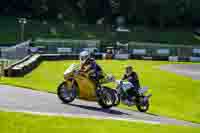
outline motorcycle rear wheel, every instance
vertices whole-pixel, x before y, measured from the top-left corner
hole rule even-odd
[[[66,104],[71,102],[74,101],[77,95],[76,91],[76,87],[74,84],[73,87],[69,89],[68,87],[67,89],[67,85],[66,82],[63,82],[58,86],[57,91],[57,95],[60,100],[64,103],[66,103]]]

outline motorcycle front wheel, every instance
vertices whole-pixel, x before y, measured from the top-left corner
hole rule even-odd
[[[146,100],[144,103],[144,100],[145,96],[141,96],[143,97],[139,97],[139,99],[137,100],[139,100],[136,105],[137,108],[140,112],[144,112],[148,111],[149,107],[149,100]]]
[[[75,99],[77,95],[76,90],[76,86],[74,85],[72,85],[72,88],[68,88],[67,85],[67,83],[65,82],[63,82],[58,86],[57,91],[57,95],[60,100],[64,103],[69,103],[75,100]]]
[[[112,89],[113,94],[115,97],[115,99],[114,106],[118,106],[120,104],[121,98],[120,100],[120,95],[117,91]]]
[[[102,108],[107,109],[108,109],[115,105],[115,96],[112,90],[113,89],[111,89],[107,87],[102,87],[98,100],[98,103]]]

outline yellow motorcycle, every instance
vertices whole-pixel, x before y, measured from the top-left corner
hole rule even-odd
[[[72,64],[65,72],[64,74],[64,78],[65,80],[59,85],[57,90],[57,94],[60,100],[65,103],[70,103],[76,99],[78,96],[78,98],[92,101],[97,101],[99,105],[103,108],[112,108],[110,107],[118,105],[116,104],[120,98],[116,97],[117,95],[117,91],[108,87],[101,85],[110,82],[114,81],[113,80],[112,76],[104,74],[103,75],[101,79],[99,81],[99,83],[98,83],[90,78],[89,73],[84,73],[80,71],[80,66],[76,64]]]

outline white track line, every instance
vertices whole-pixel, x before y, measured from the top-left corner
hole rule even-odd
[[[77,115],[76,113],[76,115],[68,113],[55,113],[43,112],[39,112],[24,110],[11,110],[3,108],[0,108],[0,110],[8,112],[13,112],[24,113],[37,115],[44,116],[57,116],[57,117],[59,116],[64,117],[79,118],[87,118],[101,120],[110,120],[123,121],[134,122],[141,123],[154,124],[158,125],[156,124],[162,124],[159,122],[154,121],[142,120],[132,119],[128,118],[112,117],[104,117],[93,115],[79,114]]]

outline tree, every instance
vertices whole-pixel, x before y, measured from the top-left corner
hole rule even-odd
[[[44,18],[48,19],[49,18],[57,18],[58,14],[62,14],[65,19],[73,20],[74,18],[82,20],[87,20],[91,23],[96,23],[96,20],[103,19],[106,24],[111,24],[114,20],[114,16],[121,15],[125,16],[130,23],[138,24],[153,25],[162,28],[166,26],[189,25],[189,26],[196,25],[200,25],[200,14],[199,16],[200,8],[200,0],[175,0],[177,1],[171,0],[56,0],[58,1],[52,0],[2,0],[0,6],[0,13],[4,13],[21,16],[27,14],[34,17]]]

